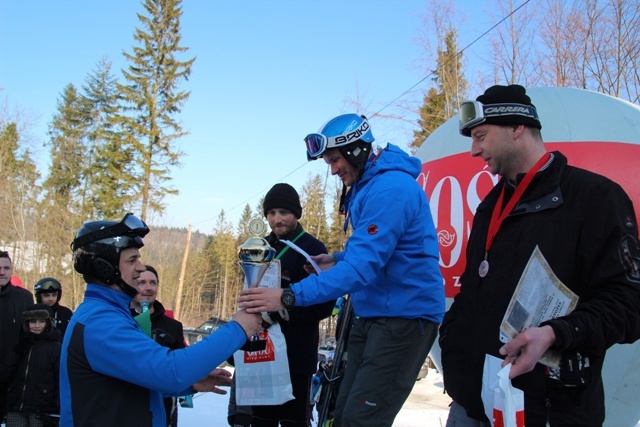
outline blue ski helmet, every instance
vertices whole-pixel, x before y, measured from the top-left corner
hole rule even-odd
[[[351,113],[338,116],[330,120],[320,128],[318,132],[307,135],[304,140],[307,148],[307,157],[309,161],[318,159],[328,150],[334,148],[338,148],[345,158],[351,163],[355,165],[361,162],[363,156],[365,163],[370,151],[370,146],[374,139],[370,126],[366,117]]]

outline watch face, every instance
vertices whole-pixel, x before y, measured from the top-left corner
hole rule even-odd
[[[285,290],[284,292],[283,290],[282,299],[281,297],[282,302],[285,307],[291,307],[295,302],[295,296],[291,290]]]

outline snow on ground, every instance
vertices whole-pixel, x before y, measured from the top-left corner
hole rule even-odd
[[[396,418],[393,427],[445,427],[448,414],[448,409],[451,399],[444,393],[441,375],[431,368],[426,378],[416,382],[411,394]],[[179,408],[179,427],[228,427],[227,414],[228,395],[219,395],[211,393],[199,393],[193,398],[194,408]],[[232,370],[234,368],[228,367],[226,369]],[[635,427],[640,427],[640,423]]]
[[[411,394],[394,422],[393,427],[437,427],[444,426],[446,422],[450,400],[443,392],[442,377],[434,370],[430,370],[426,378],[417,381]],[[194,408],[179,408],[179,427],[228,427],[227,416],[228,395],[220,395],[212,393],[200,393],[195,395],[193,400]]]

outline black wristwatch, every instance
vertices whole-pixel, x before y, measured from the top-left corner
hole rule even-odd
[[[295,303],[295,296],[294,292],[290,289],[284,289],[281,296],[281,301],[284,307],[288,309],[292,307]]]

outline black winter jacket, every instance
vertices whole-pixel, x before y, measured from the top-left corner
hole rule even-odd
[[[554,347],[567,352],[578,350],[590,358],[592,376],[588,385],[574,388],[558,388],[557,382],[545,378],[545,367],[538,364],[533,371],[513,379],[513,385],[525,391],[525,417],[527,426],[545,425],[548,419],[551,426],[564,425],[596,426],[602,424],[605,414],[601,371],[606,349],[616,343],[631,343],[640,337],[640,287],[638,229],[632,202],[619,185],[604,177],[569,165],[562,154],[555,152],[553,161],[548,168],[538,173],[518,204],[502,224],[489,251],[489,272],[485,278],[479,278],[478,269],[483,258],[490,217],[505,179],[490,192],[477,208],[466,254],[467,265],[461,279],[461,290],[446,314],[440,329],[440,341],[445,389],[453,399],[467,409],[469,416],[486,421],[480,396],[484,358],[486,353],[499,357],[499,327],[511,297],[527,262],[537,245],[559,279],[579,296],[579,303],[571,314],[551,322],[558,341]],[[507,185],[505,203],[514,191]]]
[[[61,337],[59,331],[53,329],[39,334],[33,334],[29,332],[24,332],[21,342],[14,350],[13,359],[15,364],[14,373],[8,389],[7,412],[17,412],[55,414],[60,414],[59,389],[59,370],[61,347]]]
[[[330,315],[335,304],[335,299],[324,303],[303,307],[293,307],[287,311],[290,317],[289,321],[280,320],[280,324],[287,346],[287,353],[291,375],[311,375],[317,371],[317,355],[319,340],[319,322]],[[265,238],[276,251],[276,258],[280,255],[281,271],[281,288],[287,288],[308,276],[304,268],[306,258],[280,241],[273,232]],[[294,243],[310,255],[316,255],[328,252],[325,245],[314,237],[305,232]],[[303,231],[303,227],[298,223],[296,229],[283,239],[292,241]]]
[[[183,327],[182,323],[175,319],[169,317],[165,315],[165,308],[157,299],[153,304],[153,312],[150,317],[151,321],[152,334],[152,338],[161,345],[169,348],[172,350],[180,349],[185,347],[185,342],[183,332]],[[133,308],[131,312],[134,317],[138,314]]]
[[[69,308],[56,303],[51,308],[53,312],[53,320],[55,324],[55,328],[60,331],[63,338],[70,320],[73,313]]]
[[[7,383],[10,373],[3,362],[9,357],[12,350],[18,343],[22,328],[23,323],[22,314],[34,301],[32,293],[26,289],[14,286],[10,283],[0,288],[0,383]]]

